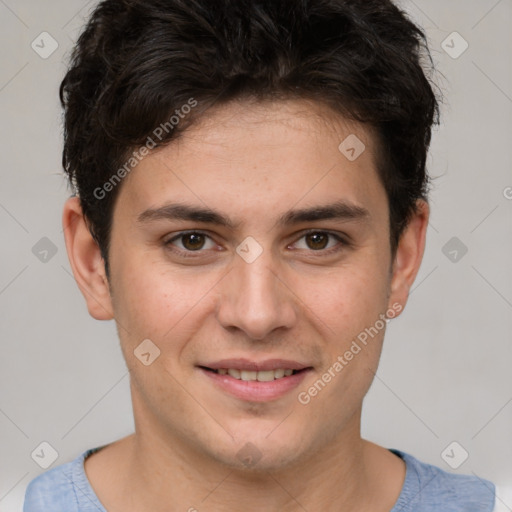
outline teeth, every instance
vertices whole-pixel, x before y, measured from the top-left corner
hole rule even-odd
[[[221,375],[225,375],[227,374],[236,379],[246,381],[251,381],[268,382],[273,380],[282,378],[286,376],[291,376],[294,370],[290,369],[280,369],[264,371],[252,371],[233,369],[217,369],[217,373]]]
[[[279,370],[274,370],[274,375],[276,379],[281,378],[285,375],[285,370],[283,369],[277,369]]]
[[[241,380],[246,381],[253,381],[257,379],[257,373],[259,372],[253,371],[247,371],[243,370],[239,373],[241,373]]]
[[[240,370],[234,369],[228,369],[227,373],[232,377],[237,379],[241,379],[241,374]]]
[[[261,371],[257,372],[257,380],[261,382],[265,382],[274,380],[275,376],[275,372],[272,370],[268,371]]]

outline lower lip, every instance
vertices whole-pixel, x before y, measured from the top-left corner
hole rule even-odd
[[[248,401],[257,402],[262,402],[275,400],[285,395],[294,389],[298,387],[310,370],[306,369],[292,375],[271,381],[266,382],[254,381],[245,381],[234,378],[227,374],[222,376],[216,372],[207,370],[200,368],[201,372],[214,381],[219,387],[237,398]]]

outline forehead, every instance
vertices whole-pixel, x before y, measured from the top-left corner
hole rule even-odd
[[[177,154],[195,153],[200,146],[203,152],[215,157],[245,160],[246,151],[251,150],[250,156],[254,157],[252,150],[259,149],[259,162],[269,160],[275,155],[286,152],[297,155],[297,158],[305,157],[319,161],[332,155],[339,156],[340,152],[339,145],[348,137],[356,137],[365,144],[366,164],[374,157],[375,150],[372,130],[354,121],[350,121],[323,104],[311,101],[290,99],[283,101],[247,101],[241,100],[213,108],[174,142],[172,151]]]
[[[166,147],[157,149],[144,158],[127,177],[120,193],[122,203],[128,201],[135,211],[177,199],[190,203],[236,209],[239,215],[254,213],[254,208],[265,209],[267,213],[283,211],[298,203],[337,201],[341,197],[351,203],[378,207],[386,197],[376,170],[376,146],[373,134],[368,128],[354,122],[350,122],[323,105],[302,100],[275,102],[234,102],[211,110]]]

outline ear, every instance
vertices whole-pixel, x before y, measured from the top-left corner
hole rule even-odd
[[[90,315],[99,320],[109,320],[113,318],[113,311],[109,285],[105,270],[105,265],[98,245],[91,235],[82,211],[78,197],[72,197],[65,202],[62,219],[67,252],[71,267],[76,281],[86,301]]]
[[[416,209],[400,238],[393,265],[393,270],[391,284],[391,291],[388,305],[399,304],[404,308],[408,298],[409,292],[419,270],[424,251],[429,215],[429,207],[426,201],[420,199],[416,204]]]

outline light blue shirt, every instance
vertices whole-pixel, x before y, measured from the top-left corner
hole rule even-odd
[[[412,456],[394,449],[390,450],[406,462],[406,474],[401,493],[391,512],[493,512],[495,497],[495,486],[490,482],[477,477],[448,473],[435,466],[423,463]],[[101,448],[97,448],[86,452],[71,462],[57,467],[44,473],[33,480],[27,488],[24,507],[24,512],[107,512],[92,489],[84,470],[84,459]]]

